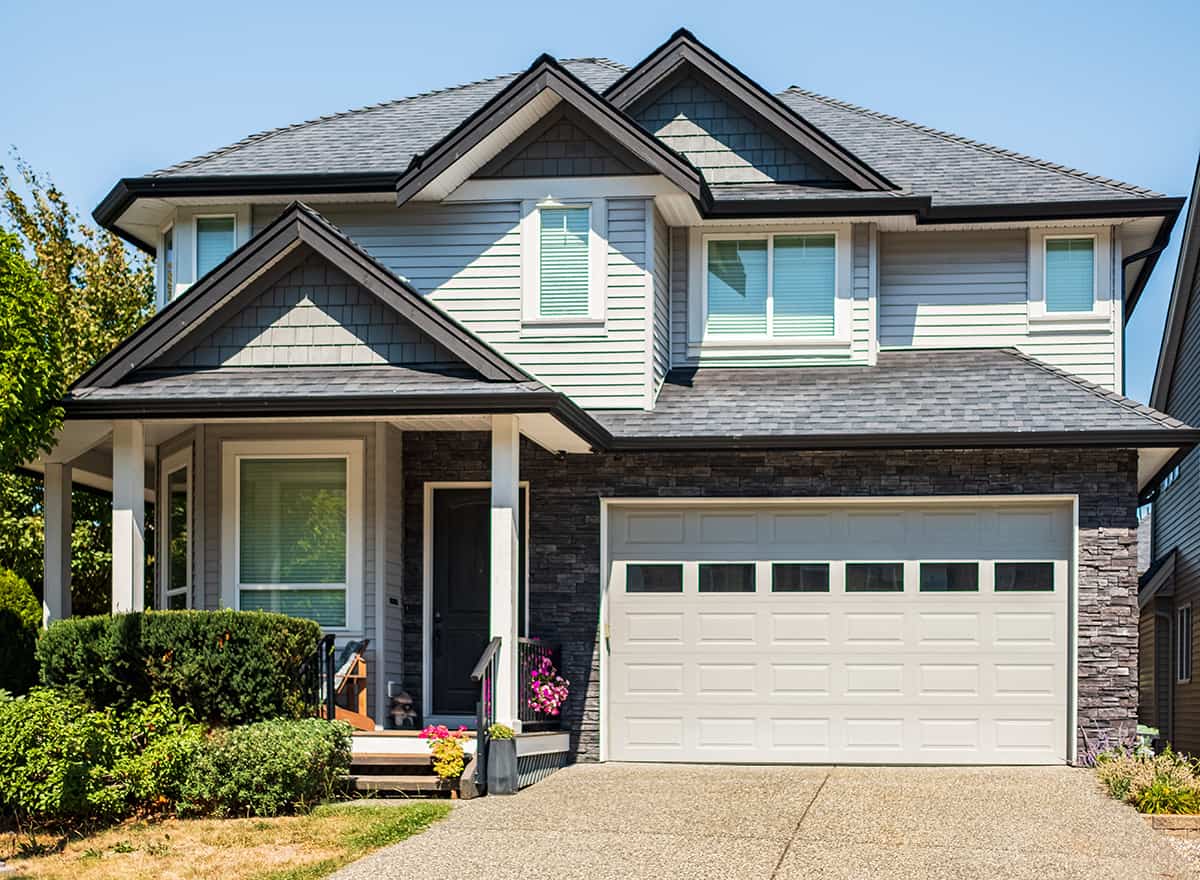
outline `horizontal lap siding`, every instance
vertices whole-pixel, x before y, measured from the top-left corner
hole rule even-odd
[[[409,205],[399,209],[380,207],[330,207],[321,213],[385,266],[402,277],[494,347],[542,381],[589,407],[638,407],[644,403],[646,380],[646,244],[645,199],[608,201],[607,332],[599,335],[553,335],[522,331],[520,204],[515,201],[464,205]],[[271,213],[257,209],[254,218],[256,230],[269,221]]]
[[[852,275],[853,293],[852,316],[852,358],[855,363],[867,362],[871,355],[871,312],[872,308],[871,293],[870,250],[871,246],[870,225],[858,224],[853,227],[853,266]]]
[[[1114,386],[1115,338],[1109,326],[1087,331],[1031,331],[1028,316],[1028,233],[1024,230],[940,233],[882,233],[880,237],[879,343],[881,347],[930,348],[980,347],[1016,347],[1050,364],[1107,387]]]
[[[1158,558],[1177,548],[1175,583],[1175,605],[1192,604],[1194,622],[1200,614],[1200,452],[1193,451],[1181,462],[1179,475],[1156,499],[1153,512],[1154,548]],[[1200,423],[1200,309],[1193,306],[1187,314],[1166,406],[1167,412],[1189,424]],[[1174,729],[1174,745],[1200,755],[1200,675],[1195,675],[1192,684],[1175,684]],[[1197,625],[1193,622],[1193,643]],[[1174,681],[1174,662],[1170,681]],[[1199,290],[1192,297],[1200,297]]]

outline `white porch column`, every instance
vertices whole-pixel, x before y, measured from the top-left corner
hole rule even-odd
[[[72,488],[72,469],[70,465],[48,461],[44,466],[43,504],[44,516],[44,578],[43,625],[47,626],[54,621],[69,617],[71,613],[71,543],[73,524],[71,492]]]
[[[517,417],[509,415],[492,416],[490,635],[501,637],[497,679],[495,683],[495,720],[519,730],[518,715],[518,660],[517,641],[519,633],[519,534],[517,518],[519,511],[519,430]]]
[[[144,519],[145,511],[145,478],[144,427],[141,421],[124,420],[113,422],[113,518],[112,541],[112,612],[117,613],[143,610],[145,579]]]

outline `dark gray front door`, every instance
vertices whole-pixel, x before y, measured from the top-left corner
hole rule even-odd
[[[432,666],[431,708],[434,715],[474,715],[479,686],[470,681],[470,674],[489,640],[490,526],[490,488],[446,488],[433,491]],[[522,491],[519,516],[522,631],[524,612],[524,515],[525,495]]]

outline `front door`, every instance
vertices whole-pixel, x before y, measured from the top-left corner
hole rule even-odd
[[[432,546],[432,666],[431,710],[433,715],[474,716],[479,687],[470,680],[470,673],[489,641],[490,529],[491,494],[489,488],[441,488],[433,490]],[[525,493],[523,489],[519,514],[521,628],[524,632],[525,539],[524,535]]]

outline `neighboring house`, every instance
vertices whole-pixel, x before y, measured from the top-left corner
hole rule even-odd
[[[1073,760],[1080,731],[1131,724],[1137,711],[1136,512],[1139,492],[1200,433],[1123,395],[1123,330],[1184,202],[791,88],[774,96],[682,30],[632,68],[602,59],[537,59],[527,71],[287,126],[116,186],[96,211],[98,221],[157,257],[161,312],[70,389],[63,440],[45,460],[49,612],[66,614],[70,481],[113,487],[114,610],[141,607],[144,500],[158,498],[161,607],[272,609],[311,616],[340,638],[370,637],[370,709],[383,721],[391,692],[408,691],[425,719],[466,720],[480,694],[468,675],[491,637],[499,637],[493,706],[501,721],[522,722],[530,636],[561,646],[570,756],[581,759],[761,762],[1060,763]]]
[[[1200,682],[1193,684],[1194,639],[1192,621],[1193,605],[1200,609],[1200,458],[1185,449],[1175,456],[1160,478],[1147,487],[1143,499],[1152,502],[1152,524],[1149,551],[1151,566],[1140,579],[1139,721],[1159,729],[1162,737],[1178,749],[1200,755]],[[1191,423],[1200,422],[1200,309],[1192,307],[1200,300],[1200,169],[1198,165],[1160,351],[1151,400],[1153,406]]]

